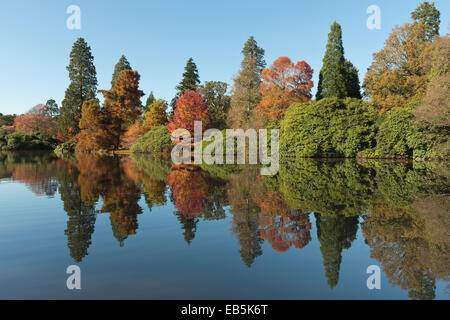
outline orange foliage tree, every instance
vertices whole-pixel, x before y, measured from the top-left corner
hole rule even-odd
[[[38,104],[24,114],[17,116],[14,120],[14,129],[19,132],[26,133],[32,133],[39,132],[47,136],[52,136],[56,134],[56,125],[52,117],[47,113],[45,104]]]
[[[197,91],[187,90],[178,99],[176,103],[176,108],[173,116],[171,121],[168,125],[168,129],[171,134],[174,131],[179,128],[183,128],[188,130],[192,134],[194,130],[194,121],[202,121],[202,129],[205,130],[209,123],[209,119],[208,108],[203,95]]]
[[[107,148],[108,144],[109,133],[107,132],[105,124],[107,119],[102,111],[101,111],[98,100],[92,98],[91,100],[84,102],[82,108],[82,116],[79,125],[81,131],[78,135],[78,142],[76,147],[78,151],[87,152],[95,150],[99,150]]]
[[[311,95],[310,91],[313,86],[312,75],[314,70],[304,61],[300,61],[295,64],[287,57],[279,57],[272,65],[271,67],[263,70],[261,75],[263,80],[260,86],[260,90],[262,94],[262,99],[256,108],[266,116],[270,120],[281,119],[289,106],[295,102],[305,102],[311,100]]]
[[[147,130],[143,125],[140,119],[139,119],[134,122],[134,124],[130,126],[126,132],[125,132],[122,144],[126,149],[128,149],[135,143],[138,138],[144,135],[147,131]]]
[[[111,137],[112,147],[115,150],[119,149],[123,135],[130,126],[137,120],[141,113],[141,103],[140,98],[145,94],[140,90],[138,89],[140,76],[137,71],[131,70],[122,70],[120,74],[111,90],[99,90],[105,96],[104,109],[104,113],[107,118],[106,129],[110,136]]]

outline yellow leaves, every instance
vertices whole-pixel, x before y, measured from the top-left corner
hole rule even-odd
[[[407,24],[401,27],[395,27],[386,42],[385,46],[382,50],[374,54],[374,60],[365,76],[364,83],[365,94],[369,97],[371,102],[381,114],[394,107],[400,107],[404,106],[414,98],[423,94],[426,87],[428,77],[424,58],[429,49],[429,44],[425,40],[424,25],[421,23],[415,25]]]

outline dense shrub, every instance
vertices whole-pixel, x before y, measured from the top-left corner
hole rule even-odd
[[[374,147],[376,131],[375,127],[376,115],[364,101],[352,98],[341,99],[333,98],[327,98],[316,101],[312,101],[305,103],[291,105],[287,111],[285,118],[281,121],[280,142],[280,154],[287,156],[320,157],[354,157],[359,152]]]
[[[427,126],[417,121],[414,115],[416,106],[420,102],[417,98],[406,107],[398,108],[393,108],[385,114],[379,127],[376,139],[377,141],[377,153],[380,157],[395,158],[445,158],[449,156],[447,131],[441,127],[431,125]]]
[[[168,130],[166,126],[159,126],[151,129],[142,137],[138,139],[131,149],[131,152],[136,153],[169,153],[173,146]]]
[[[396,107],[387,112],[379,128],[378,133],[376,138],[377,142],[377,150],[381,157],[403,157],[407,158],[412,156],[412,150],[408,145],[408,137],[412,134],[413,128],[411,125],[411,121],[413,118],[413,112],[408,108],[402,108]]]
[[[4,151],[23,150],[51,150],[55,148],[57,141],[51,138],[46,137],[39,133],[27,134],[16,132],[9,134],[4,129],[0,129],[0,149]]]

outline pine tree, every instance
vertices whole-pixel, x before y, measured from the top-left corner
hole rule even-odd
[[[174,98],[172,99],[171,104],[172,110],[171,114],[173,115],[173,113],[176,107],[176,102],[179,97],[187,90],[196,91],[200,83],[200,81],[197,67],[191,56],[188,60],[186,65],[184,69],[185,71],[182,76],[182,80],[176,87],[177,92]]]
[[[91,98],[93,93],[95,94],[97,85],[96,70],[93,61],[93,57],[91,53],[91,49],[83,38],[79,38],[74,44],[70,56],[70,62],[66,69],[69,71],[69,78],[71,82],[65,93],[65,97],[60,108],[60,115],[58,118],[58,131],[63,134],[69,133],[69,136],[78,133],[79,131],[78,123],[81,117],[81,110],[83,102]]]
[[[242,51],[244,57],[241,63],[241,69],[238,75],[234,80],[233,95],[227,121],[229,126],[235,128],[248,126],[250,121],[252,111],[257,106],[261,99],[261,94],[259,88],[261,81],[261,73],[266,64],[264,60],[264,50],[258,46],[252,35],[246,42]]]
[[[114,71],[112,77],[111,86],[113,87],[117,78],[118,78],[119,74],[122,70],[130,70],[132,69],[129,62],[123,54],[115,66]]]
[[[439,10],[435,7],[434,2],[430,4],[429,2],[425,1],[418,6],[411,14],[411,18],[413,19],[414,24],[422,22],[425,27],[426,39],[429,41],[433,41],[434,37],[439,35],[440,18],[440,14]]]

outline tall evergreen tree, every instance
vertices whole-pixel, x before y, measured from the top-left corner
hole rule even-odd
[[[144,112],[146,112],[150,111],[150,108],[152,104],[156,101],[156,99],[153,93],[154,92],[150,92],[150,93],[146,101],[144,109]]]
[[[319,76],[318,89],[316,95],[316,100],[328,97],[336,97],[341,98],[348,97],[361,98],[358,71],[351,62],[345,59],[342,38],[342,33],[341,26],[335,21],[331,26],[331,30],[328,36],[328,40],[322,66]]]
[[[358,70],[349,60],[345,60],[345,69],[346,73],[345,76],[345,80],[347,96],[350,97],[360,99],[362,98],[360,88],[360,83],[358,74]]]
[[[132,69],[129,62],[125,56],[123,54],[117,63],[114,68],[114,71],[112,77],[111,86],[113,87],[117,78],[118,78],[121,71],[124,70],[132,70]]]
[[[337,97],[342,98],[346,96],[345,75],[345,65],[344,50],[342,40],[342,33],[341,26],[335,21],[331,26],[331,30],[328,36],[328,41],[326,47],[326,51],[323,60],[322,68],[320,72],[322,79],[315,98],[318,100],[323,97]]]
[[[264,49],[260,48],[252,35],[246,42],[242,51],[244,57],[241,63],[241,69],[238,75],[234,80],[233,96],[232,97],[228,118],[229,126],[236,128],[244,126],[248,126],[253,109],[257,106],[261,99],[260,87],[261,79],[261,73],[266,65],[264,58]]]
[[[427,41],[433,41],[434,37],[439,35],[440,19],[440,14],[439,10],[435,7],[434,2],[430,4],[429,2],[425,1],[418,6],[411,14],[411,18],[413,19],[414,24],[422,22],[424,25],[426,37]]]
[[[171,115],[176,107],[176,101],[186,90],[190,90],[195,91],[198,89],[200,82],[198,71],[197,67],[191,56],[188,60],[186,65],[184,69],[185,71],[182,76],[182,79],[175,89],[177,90],[175,97],[172,99],[171,104],[172,110]]]
[[[225,129],[226,127],[226,118],[227,112],[230,106],[231,98],[227,93],[228,84],[224,82],[218,81],[207,81],[200,87],[200,92],[204,95],[208,108],[210,120],[210,128]]]
[[[69,136],[78,133],[79,131],[78,123],[81,117],[81,109],[83,102],[95,95],[97,85],[96,70],[93,61],[93,57],[91,53],[91,49],[83,38],[79,38],[74,44],[70,56],[70,62],[66,69],[69,71],[69,78],[71,82],[65,93],[65,97],[60,108],[60,115],[58,118],[58,131],[64,134],[69,133]]]

